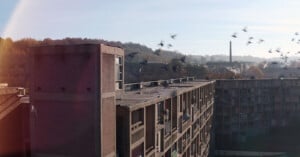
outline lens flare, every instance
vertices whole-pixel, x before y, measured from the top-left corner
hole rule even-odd
[[[7,24],[6,25],[4,30],[1,35],[3,37],[16,37],[17,33],[17,27],[20,27],[18,21],[20,21],[22,17],[21,16],[26,7],[26,0],[19,0]]]

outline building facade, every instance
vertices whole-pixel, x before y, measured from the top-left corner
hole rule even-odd
[[[300,79],[263,79],[257,80],[216,80],[216,95],[215,102],[216,100],[215,125],[215,137],[216,149],[224,150],[229,149],[233,150],[236,149],[244,149],[240,147],[241,143],[245,143],[252,137],[267,133],[271,128],[284,127],[288,125],[299,118],[300,106]]]
[[[112,157],[116,156],[116,119],[115,92],[123,89],[123,71],[124,51],[120,48],[108,46],[103,44],[85,44],[81,45],[55,45],[34,47],[30,49],[32,61],[31,62],[31,76],[30,95],[32,107],[31,114],[31,147],[33,156],[64,156],[81,157],[85,156],[92,157]]]
[[[214,90],[214,81],[199,81],[187,79],[180,79],[178,80],[171,80],[167,82],[160,81],[152,82],[146,82],[139,84],[132,84],[125,88],[129,90],[118,94],[117,97],[117,151],[119,157],[156,157],[160,156],[169,157],[188,157],[197,156],[205,157],[209,154],[211,130],[213,118]],[[140,89],[131,91],[134,87],[138,87]]]

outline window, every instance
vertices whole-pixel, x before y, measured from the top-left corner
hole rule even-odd
[[[116,56],[115,59],[115,82],[116,80],[115,84],[115,88],[118,89],[122,89],[123,87],[123,58],[120,56]]]

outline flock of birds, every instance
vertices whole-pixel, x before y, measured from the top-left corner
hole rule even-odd
[[[288,63],[289,56],[287,56],[293,54],[289,51],[284,51],[279,47],[278,47],[274,49],[272,48],[268,50],[268,53],[278,53],[281,60],[283,60],[280,62],[286,65],[285,67],[285,69]],[[249,36],[247,41],[246,43],[247,47],[248,45],[258,43],[256,44],[261,44],[265,42],[265,40],[261,38],[256,39],[256,41],[255,43],[255,38],[253,36]],[[298,32],[295,32],[291,40],[291,42],[298,44],[300,44],[300,38],[297,37],[300,37],[300,36]],[[233,38],[238,38],[238,34],[239,33],[235,32],[230,36]],[[246,33],[248,32],[248,28],[246,27],[244,27],[241,31],[243,32],[241,33]],[[300,51],[299,51],[295,53],[296,55],[300,54]]]
[[[288,56],[288,55],[293,53],[289,52],[291,51],[282,51],[280,47],[279,47],[274,50],[271,49],[267,52],[272,53],[279,53],[280,55],[280,57],[286,64],[289,57]],[[296,32],[295,31],[294,36],[291,40],[291,42],[298,44],[300,44],[300,39],[296,40],[296,38],[300,35],[298,34],[300,33]],[[300,54],[300,51],[299,51],[295,53],[296,55]]]
[[[165,46],[169,49],[173,47],[173,44],[170,43],[166,44],[165,43],[162,39],[158,44],[159,47],[162,48]],[[172,40],[175,40],[177,36],[177,34],[171,34],[170,37]]]
[[[169,49],[173,47],[173,44],[169,43],[166,44],[162,39],[158,44],[158,45],[160,49],[160,51],[163,47],[167,47]],[[139,68],[138,72],[141,73],[145,65],[148,64],[148,60],[146,59],[145,59],[138,64],[140,64],[140,68]],[[170,34],[170,38],[173,40],[175,40],[177,36],[177,34]],[[165,66],[160,67],[166,71],[168,71],[168,69],[167,65],[163,65]],[[185,62],[186,57],[185,56],[181,58],[180,57],[180,61]],[[129,54],[129,55],[133,55],[128,57],[132,57],[133,59],[134,55],[138,54],[136,53],[138,52]],[[176,66],[175,68],[175,70],[173,66],[173,70],[176,71],[178,70]],[[159,55],[159,54],[160,53],[156,54]]]
[[[279,47],[275,48],[272,48],[268,50],[268,53],[274,53],[278,54],[280,59],[281,59],[280,63],[285,65],[284,69],[285,67],[285,70],[288,64],[289,55],[294,54],[288,51],[284,51]],[[246,41],[245,43],[247,46],[257,44],[262,44],[266,42],[265,39],[261,38],[257,38],[252,36],[248,36]],[[247,26],[243,28],[242,27],[241,32],[235,32],[230,36],[235,39],[238,38],[239,38],[239,33],[244,34],[249,34],[249,31]],[[291,37],[291,42],[296,44],[300,44],[300,34],[297,32],[296,31],[293,35],[292,39]],[[169,43],[165,43],[162,39],[158,44],[158,45],[161,50],[164,46],[165,47],[169,49],[173,47],[173,44]],[[173,40],[175,40],[177,36],[177,34],[170,34],[170,38]],[[181,58],[180,60],[183,62],[185,62],[185,57]],[[300,55],[300,51],[299,51],[295,53],[295,55]],[[279,64],[276,62],[271,62],[277,64]]]
[[[293,54],[289,51],[284,51],[279,47],[275,48],[277,49],[272,49],[272,48],[268,50],[268,53],[277,53],[280,55],[280,59],[283,60],[279,63],[285,64],[284,70],[285,69],[287,69],[287,67],[289,56],[287,56]],[[266,41],[265,40],[261,38],[257,38],[252,36],[248,36],[247,39],[246,44],[247,46],[257,44],[262,44]],[[173,47],[173,46],[172,42],[165,43],[164,39],[163,41],[162,39],[158,44],[158,46],[160,50],[165,47],[169,49]],[[296,31],[291,39],[291,42],[296,44],[300,44],[300,34],[297,32]],[[145,59],[139,63],[141,65],[138,71],[140,75],[145,65],[148,64],[148,60],[146,59]],[[244,34],[248,34],[249,31],[247,27],[245,27],[241,29],[241,33]],[[169,36],[172,41],[176,40],[176,39],[178,35],[176,34],[170,34],[170,36]],[[239,36],[238,32],[235,32],[230,36],[235,39],[239,38]],[[186,56],[184,56],[179,59],[180,62],[184,63],[186,62]],[[175,72],[179,71],[181,69],[177,66],[173,66],[172,69]],[[139,52],[134,52],[127,55],[132,58]],[[163,70],[168,71],[169,69],[166,64],[165,66],[161,67]],[[294,54],[300,55],[300,51],[299,51]],[[272,62],[272,64],[279,64],[276,62]],[[160,55],[159,53],[156,55]]]
[[[251,37],[248,37],[248,39],[246,43],[247,46],[251,44],[254,44],[255,42],[255,38],[253,36],[249,36]],[[235,32],[232,34],[232,38],[238,38],[238,34],[239,33]],[[258,39],[256,43],[259,44],[263,43],[265,40],[260,38],[261,39]],[[243,33],[247,33],[248,32],[248,28],[246,27],[245,26],[242,30]]]
[[[161,49],[165,46],[167,46],[168,49],[172,48],[173,46],[171,43],[165,44],[163,40],[161,40],[158,44],[158,45],[160,48]],[[170,38],[173,40],[176,40],[177,34],[170,34]],[[186,62],[186,56],[184,56],[179,59],[179,60],[184,63]]]
[[[161,49],[166,46],[168,49],[172,48],[173,46],[173,44],[169,43],[167,44],[166,45],[162,39],[159,44],[158,42],[158,45],[160,48]],[[128,53],[127,57],[133,58],[134,56],[138,54],[138,52],[133,52],[129,54]],[[177,34],[170,34],[170,38],[173,40],[175,40],[177,36]],[[139,63],[142,65],[144,65],[148,63],[148,61],[149,60],[145,59],[141,62]]]

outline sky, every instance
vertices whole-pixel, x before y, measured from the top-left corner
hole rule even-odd
[[[234,55],[249,55],[261,57],[278,57],[278,53],[268,53],[269,49],[273,51],[278,48],[285,52],[290,51],[289,55],[294,54],[300,50],[300,45],[290,41],[293,38],[300,39],[300,35],[295,37],[294,33],[300,31],[300,1],[294,0],[142,0],[110,0],[108,1],[98,0],[0,0],[0,37],[10,37],[14,40],[25,38],[45,39],[43,38],[61,39],[67,37],[96,38],[112,41],[131,42],[143,44],[153,49],[159,48],[158,44],[162,39],[166,44],[170,43],[174,46],[169,50],[175,50],[185,54],[201,55],[228,54],[229,46],[229,41],[232,40]],[[246,45],[247,41],[250,36],[254,37],[254,44]],[[170,34],[177,34],[177,38],[174,40],[170,38]],[[248,33],[242,32],[242,29],[247,25]],[[258,44],[256,43],[261,37],[265,42]],[[231,36],[236,31],[238,38],[232,38]]]

